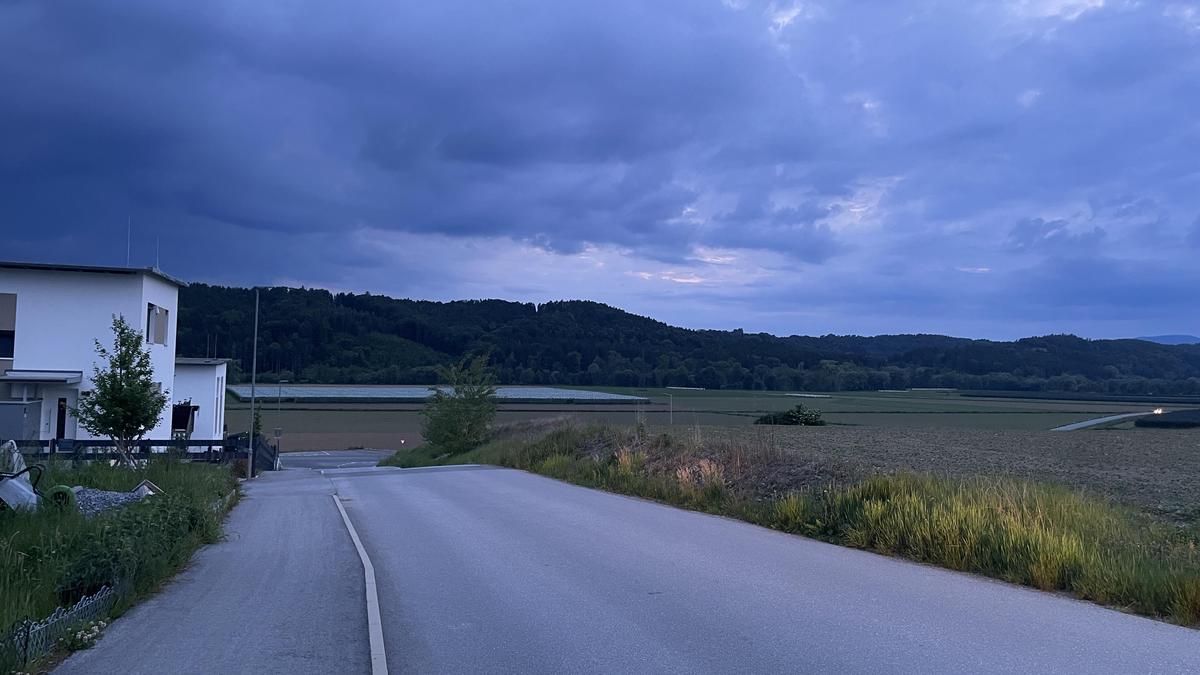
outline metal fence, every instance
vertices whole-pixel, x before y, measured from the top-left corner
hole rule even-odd
[[[278,466],[278,446],[267,442],[261,435],[255,437],[252,453],[247,450],[246,433],[241,433],[219,440],[184,440],[180,439],[160,440],[145,439],[132,443],[127,453],[130,458],[136,460],[145,460],[168,457],[191,462],[226,463],[236,460],[252,460],[254,474],[276,470]],[[115,460],[121,458],[113,441],[103,440],[78,441],[67,439],[40,441],[14,441],[27,462],[58,461],[84,462],[98,460]]]
[[[194,461],[220,462],[229,460],[234,444],[227,440],[193,440],[175,439],[161,440],[143,439],[132,443],[127,452],[132,458],[147,458],[172,454]],[[42,459],[114,459],[118,457],[115,443],[110,440],[92,440],[80,441],[69,439],[51,440],[20,440],[14,441],[20,450],[27,458]]]
[[[10,664],[16,667],[21,667],[51,652],[62,638],[86,624],[105,617],[122,595],[128,591],[128,584],[118,584],[114,586],[105,586],[96,593],[85,597],[69,608],[59,607],[49,616],[39,621],[24,621],[0,635],[0,667],[6,667]]]
[[[255,476],[264,471],[273,471],[278,469],[278,445],[269,443],[261,434],[254,438],[252,458],[252,468]],[[238,433],[230,436],[226,442],[228,447],[234,450],[238,459],[244,459],[248,456],[247,449],[247,433]]]

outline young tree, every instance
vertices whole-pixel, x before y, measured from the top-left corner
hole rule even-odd
[[[95,340],[95,350],[106,367],[94,366],[93,377],[93,390],[82,395],[77,409],[73,411],[81,426],[92,434],[111,438],[126,465],[133,465],[128,452],[129,447],[157,425],[168,400],[168,395],[155,380],[149,351],[144,347],[142,334],[133,328],[119,315],[113,321],[114,342],[111,350],[104,347],[99,340]]]
[[[425,440],[450,454],[459,454],[482,444],[496,412],[495,388],[493,375],[487,366],[487,355],[482,355],[442,369],[441,373],[449,388],[435,387],[423,411],[422,433]]]

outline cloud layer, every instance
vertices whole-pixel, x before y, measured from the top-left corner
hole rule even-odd
[[[5,258],[124,263],[126,222],[133,221],[135,265],[154,262],[187,278],[226,283],[294,283],[422,297],[593,298],[682,324],[793,333],[926,331],[1000,337],[1061,330],[1097,336],[1200,331],[1200,167],[1200,123],[1200,8],[1194,5],[1094,0],[1010,0],[1006,2],[784,2],[675,0],[583,2],[287,3],[9,0],[0,4],[0,220]]]

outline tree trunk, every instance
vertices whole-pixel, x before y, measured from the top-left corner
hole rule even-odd
[[[126,466],[132,468],[135,466],[133,461],[128,452],[129,441],[124,439],[114,439],[115,448],[120,456],[122,463]]]

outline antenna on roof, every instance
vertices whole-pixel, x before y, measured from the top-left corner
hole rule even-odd
[[[160,261],[160,237],[156,236],[156,257],[154,269],[159,271],[160,267],[159,263]]]
[[[127,216],[127,246],[126,267],[129,267],[131,263],[131,216]]]

